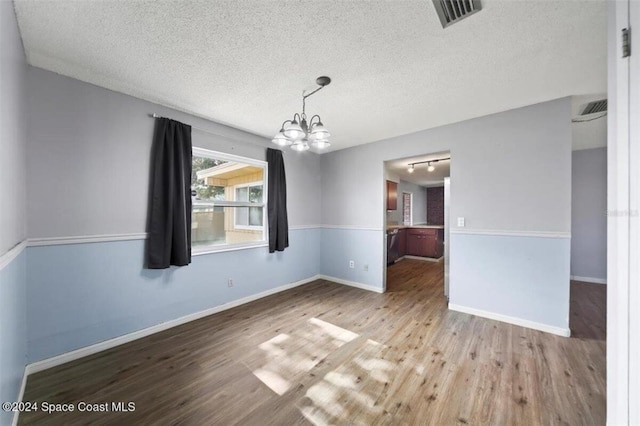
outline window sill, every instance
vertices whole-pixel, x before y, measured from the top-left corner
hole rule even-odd
[[[248,231],[246,230],[253,231],[258,231],[262,232],[264,227],[262,226],[250,226],[240,225],[234,224],[234,230],[239,230]]]
[[[195,248],[192,248],[192,257],[209,254],[224,252],[234,251],[257,248],[264,247],[268,247],[268,242],[264,241],[248,244],[221,245],[221,246],[210,245],[212,246],[203,246]]]

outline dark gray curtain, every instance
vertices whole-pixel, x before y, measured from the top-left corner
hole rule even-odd
[[[269,243],[269,252],[282,251],[289,246],[288,235],[288,222],[287,211],[286,188],[286,181],[284,163],[282,152],[268,147],[267,152],[268,174],[268,203]]]
[[[149,236],[147,246],[147,269],[166,269],[171,265],[184,266],[191,262],[191,217],[192,211],[191,188],[192,154],[191,127],[182,123],[165,118],[157,118],[155,128],[152,150],[150,199],[148,225]]]

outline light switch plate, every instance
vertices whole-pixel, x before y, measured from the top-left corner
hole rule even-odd
[[[457,226],[460,227],[465,227],[465,218],[463,217],[458,217],[457,220]]]

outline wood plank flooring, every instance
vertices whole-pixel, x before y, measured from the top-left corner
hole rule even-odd
[[[393,425],[548,425],[552,424],[605,425],[605,286],[572,282],[571,324],[575,337],[565,338],[447,310],[442,292],[443,264],[406,259],[388,268],[388,293],[377,294],[321,280],[193,322],[28,377],[25,400],[54,403],[87,403],[135,402],[135,412],[80,412],[47,414],[39,412],[21,414],[19,424],[43,424],[266,425],[320,424]]]

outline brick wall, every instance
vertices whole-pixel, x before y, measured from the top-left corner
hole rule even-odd
[[[427,222],[430,224],[444,225],[444,187],[434,187],[430,188],[427,188]]]

